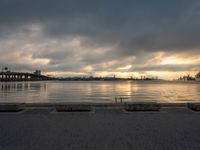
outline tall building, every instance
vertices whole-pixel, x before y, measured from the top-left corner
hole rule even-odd
[[[36,70],[33,74],[37,75],[41,75],[41,70]]]

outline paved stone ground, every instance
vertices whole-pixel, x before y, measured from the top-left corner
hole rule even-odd
[[[81,113],[49,113],[53,110],[47,110],[35,109],[23,112],[24,113],[0,113],[0,150],[200,150],[200,113],[180,108],[166,108],[159,112],[124,112],[119,109],[109,109],[97,108],[95,112],[89,113],[85,112]]]

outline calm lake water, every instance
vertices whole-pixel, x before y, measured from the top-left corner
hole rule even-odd
[[[115,97],[122,97],[124,101],[149,101],[177,103],[188,102],[200,102],[200,82],[190,81],[192,82],[186,81],[187,82],[179,81],[45,81],[39,82],[16,82],[0,83],[0,102],[24,102],[28,103],[37,102],[99,102],[115,102]]]

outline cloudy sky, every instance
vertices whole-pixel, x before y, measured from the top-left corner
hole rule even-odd
[[[146,75],[158,76],[161,78],[172,79],[188,73],[192,75],[200,71],[200,0],[107,0],[0,0],[0,65],[5,66],[15,71],[32,71],[36,69],[40,69],[46,74],[61,76],[81,76],[85,75],[104,76],[116,74],[121,77]]]

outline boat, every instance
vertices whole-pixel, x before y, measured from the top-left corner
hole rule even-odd
[[[196,78],[195,77],[196,81],[200,81],[200,78]]]
[[[195,77],[196,81],[200,81],[200,71]]]

